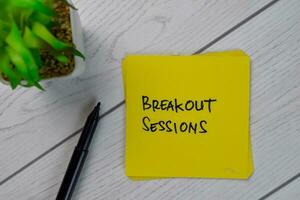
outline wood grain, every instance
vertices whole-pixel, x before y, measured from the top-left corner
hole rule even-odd
[[[276,200],[293,199],[300,199],[300,180],[299,178],[297,179],[286,186],[276,193],[269,197],[269,200]]]
[[[281,1],[213,46],[208,50],[216,50],[236,48],[241,48],[248,52],[252,58],[251,105],[251,130],[255,167],[255,174],[247,181],[214,180],[194,179],[168,179],[132,182],[124,174],[124,106],[111,113],[100,121],[100,128],[97,133],[89,156],[74,199],[187,199],[231,199],[258,199],[300,171],[300,139],[299,135],[300,129],[300,67],[300,22],[299,18],[300,2],[296,0]],[[77,135],[65,143],[4,184],[0,189],[0,199],[53,199],[57,191],[69,158],[77,139]]]
[[[87,114],[96,101],[101,100],[103,104],[103,113],[123,100],[123,92],[120,68],[120,62],[125,53],[134,53],[189,54],[196,51],[239,22],[270,2],[270,0],[250,0],[213,1],[209,0],[201,1],[188,0],[184,2],[177,0],[172,1],[166,0],[149,1],[145,0],[118,0],[110,1],[83,0],[74,2],[79,9],[85,36],[88,70],[84,75],[77,79],[66,81],[44,82],[46,92],[41,92],[34,89],[18,89],[12,92],[5,86],[0,85],[0,182],[8,177],[72,134],[73,132],[81,127]]]

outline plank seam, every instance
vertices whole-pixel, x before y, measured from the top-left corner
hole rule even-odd
[[[260,198],[257,200],[264,200],[266,199],[286,186],[294,181],[300,177],[300,171],[299,173],[295,175],[275,188],[266,194],[264,195]]]
[[[216,38],[200,49],[196,52],[193,54],[198,54],[202,52],[218,42],[237,29],[248,22],[252,19],[257,16],[264,11],[269,8],[273,5],[279,1],[280,0],[273,0],[249,16],[231,28]]]

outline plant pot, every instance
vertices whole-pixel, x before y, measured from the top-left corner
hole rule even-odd
[[[77,50],[81,52],[84,56],[85,54],[83,39],[83,34],[79,16],[78,11],[70,7],[69,8],[70,21],[72,33],[72,41],[75,45]],[[79,76],[85,71],[86,67],[85,60],[80,57],[73,55],[74,59],[74,68],[72,72],[66,75],[60,76],[56,76],[49,78],[43,79],[39,82],[42,82],[50,80],[59,80],[70,79],[75,78]],[[4,84],[9,85],[11,84],[0,75],[0,81]]]

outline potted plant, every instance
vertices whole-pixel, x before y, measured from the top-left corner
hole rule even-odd
[[[74,7],[65,0],[0,0],[0,79],[4,82],[10,84],[13,89],[19,86],[29,87],[34,86],[43,90],[40,81],[45,79],[54,78],[63,78],[76,77],[84,71],[85,67],[83,52],[83,45],[81,29],[78,15]]]

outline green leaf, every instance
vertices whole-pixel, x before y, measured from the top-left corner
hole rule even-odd
[[[43,63],[41,56],[40,51],[36,49],[32,49],[31,52],[33,56],[35,61],[39,67],[40,69],[42,67]]]
[[[34,84],[33,85],[39,89],[43,91],[45,91],[45,90],[38,82],[34,82]]]
[[[23,87],[30,87],[34,86],[43,91],[45,91],[45,89],[37,82],[30,82],[32,83],[22,84]]]
[[[83,58],[81,59],[85,60],[85,56],[79,51],[75,48],[73,48],[73,54],[77,56]]]
[[[38,67],[35,62],[33,57],[30,51],[26,46],[23,40],[22,39],[20,31],[19,32],[18,28],[14,22],[13,22],[11,31],[6,38],[6,40],[5,40],[9,46],[13,49],[23,58],[24,62],[28,69],[29,74],[33,81],[37,81],[41,78],[39,78]]]
[[[5,21],[0,19],[0,46],[2,46],[3,45],[4,39],[8,34],[10,31],[10,23],[9,23]]]
[[[53,16],[46,15],[42,13],[36,12],[34,12],[30,17],[30,21],[33,22],[39,22],[45,25],[48,25],[52,23],[53,21]]]
[[[45,26],[40,23],[36,22],[33,25],[32,29],[35,34],[46,42],[55,49],[58,50],[62,50],[66,49],[70,47],[70,44],[65,43],[61,41],[54,36],[52,34]]]
[[[27,9],[33,9],[47,15],[53,15],[53,11],[43,3],[39,0],[10,0],[10,3],[12,6]]]
[[[0,0],[0,8],[5,8],[9,2],[9,1]]]
[[[12,63],[13,63],[16,68],[16,69],[22,77],[23,79],[29,81],[27,82],[32,82],[34,81],[30,76],[28,71],[27,68],[26,64],[23,59],[15,50],[10,47],[8,47],[7,46],[6,51],[8,54]]]
[[[64,64],[68,64],[69,60],[65,55],[58,55],[54,57],[60,62]]]
[[[29,27],[26,26],[25,29],[24,36],[23,34],[23,39],[27,47],[31,48],[40,49],[42,47],[42,43],[41,39],[36,36],[29,28]]]
[[[9,59],[9,57],[4,52],[0,52],[0,71],[7,76],[8,79],[11,85],[12,89],[14,89],[18,86],[20,82],[20,78],[18,76],[13,70],[10,66]]]

